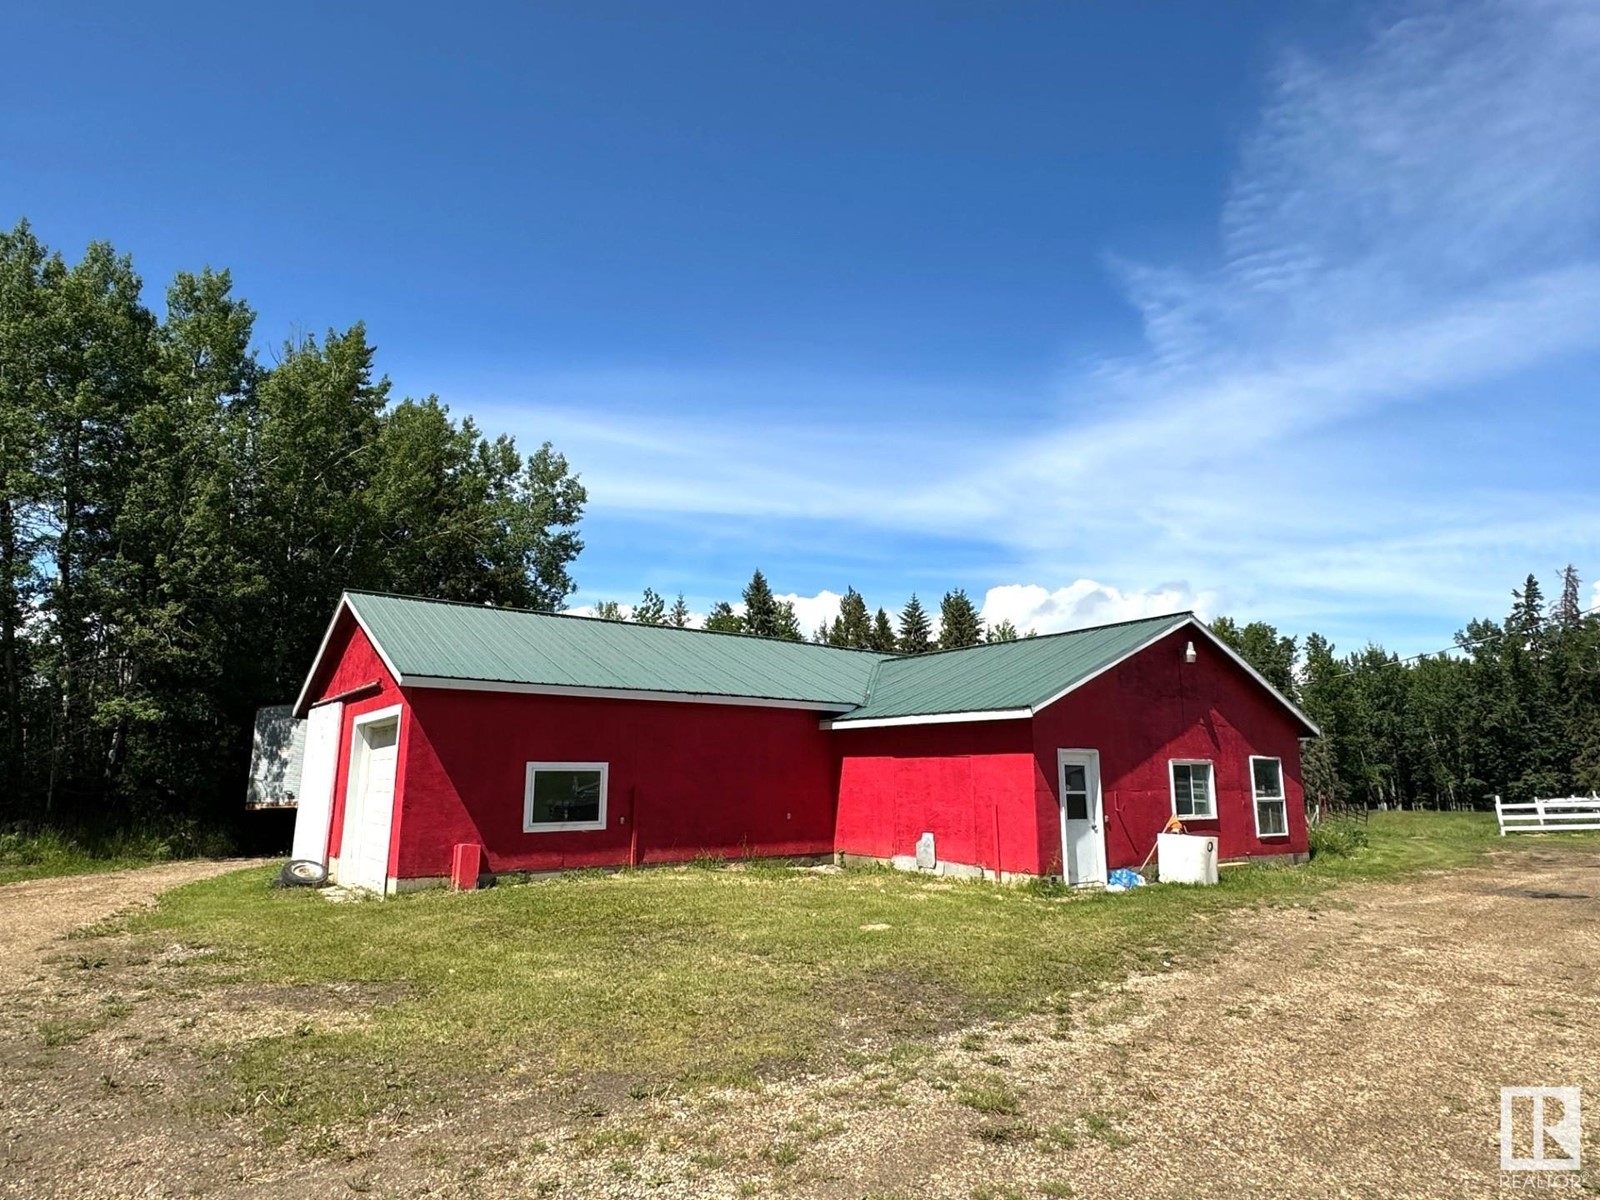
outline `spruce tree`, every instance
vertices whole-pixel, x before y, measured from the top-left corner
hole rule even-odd
[[[931,621],[914,592],[900,615],[899,648],[903,653],[922,653],[932,649]]]
[[[1576,568],[1570,564],[1562,571],[1562,590],[1553,615],[1558,623],[1565,628],[1569,629],[1577,627],[1583,617],[1581,598],[1581,582]]]
[[[679,592],[675,601],[667,615],[666,622],[673,627],[681,629],[689,627],[690,617],[690,611],[686,603],[683,593]]]
[[[1523,589],[1513,591],[1514,604],[1506,622],[1506,632],[1520,639],[1525,647],[1532,648],[1540,641],[1544,623],[1542,589],[1536,576],[1531,573],[1526,578]]]
[[[894,653],[898,648],[896,636],[890,619],[885,609],[881,607],[877,610],[874,620],[870,643],[870,649],[882,653]]]
[[[743,622],[744,631],[757,636],[772,638],[780,636],[780,616],[778,604],[762,572],[757,568],[742,594],[745,607]]]
[[[872,621],[863,596],[850,586],[840,603],[840,611],[830,630],[829,644],[845,648],[862,649],[870,648],[872,641]]]
[[[964,590],[958,588],[946,593],[941,602],[941,629],[939,643],[940,649],[953,649],[976,645],[982,640],[983,628],[981,617]]]
[[[792,601],[778,601],[777,606],[777,627],[774,636],[781,640],[799,642],[804,641],[804,635]]]

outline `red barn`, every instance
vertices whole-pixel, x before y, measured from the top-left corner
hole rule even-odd
[[[1108,869],[1140,864],[1173,814],[1194,831],[1216,835],[1223,859],[1303,859],[1307,850],[1298,743],[1318,731],[1304,715],[1188,613],[912,657],[360,592],[343,597],[295,707],[309,721],[293,856],[327,862],[336,881],[386,892],[445,881],[459,846],[496,874],[724,857],[840,855],[918,865],[951,873],[994,877],[1061,876],[1075,883],[1104,882]]]

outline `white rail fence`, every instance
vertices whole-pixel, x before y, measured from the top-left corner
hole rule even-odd
[[[1505,803],[1498,794],[1495,798],[1495,809],[1501,836],[1516,832],[1559,832],[1589,830],[1600,830],[1600,796],[1541,799],[1523,803]]]

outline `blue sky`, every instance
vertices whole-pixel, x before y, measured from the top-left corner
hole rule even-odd
[[[398,395],[431,393],[528,443],[553,438],[591,489],[578,602],[682,590],[697,608],[734,595],[757,564],[813,624],[847,583],[889,608],[963,585],[990,615],[1045,629],[1189,606],[1414,652],[1439,647],[1471,616],[1500,614],[1526,571],[1600,573],[1593,452],[1600,429],[1600,10],[1579,0],[1526,0],[1500,5],[571,4],[415,6],[13,5],[0,90],[0,221],[27,216],[46,240],[74,255],[93,237],[131,251],[155,294],[175,269],[226,265],[260,314],[260,345],[365,319]]]

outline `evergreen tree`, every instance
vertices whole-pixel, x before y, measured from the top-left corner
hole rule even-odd
[[[870,648],[873,634],[872,620],[862,595],[852,587],[848,587],[840,605],[840,611],[829,632],[828,643],[838,647],[861,649]]]
[[[632,619],[637,623],[655,626],[667,624],[666,607],[663,598],[651,588],[646,587],[639,605],[634,608]]]
[[[869,648],[880,653],[894,653],[899,648],[894,629],[887,611],[881,607],[877,611],[874,619]]]
[[[712,608],[705,622],[705,629],[716,632],[733,633],[745,633],[745,626],[741,617],[734,612],[730,604],[725,601],[718,601]]]
[[[1014,624],[1008,620],[1002,620],[988,628],[985,640],[990,643],[1009,642],[1018,640],[1019,634]]]
[[[743,616],[743,628],[745,632],[761,637],[774,638],[780,636],[781,624],[778,604],[762,572],[757,568],[742,595],[745,608]]]
[[[775,636],[780,640],[799,642],[806,640],[792,601],[781,601],[780,600],[777,604],[777,623]]]
[[[1537,651],[1542,643],[1545,619],[1542,590],[1536,576],[1530,573],[1526,578],[1523,588],[1513,592],[1513,608],[1505,624],[1505,631],[1508,637],[1516,639],[1528,650]]]
[[[679,592],[667,616],[667,623],[673,627],[681,629],[689,627],[691,615],[682,592]]]
[[[1581,581],[1576,568],[1570,564],[1562,571],[1562,584],[1560,597],[1557,602],[1553,616],[1559,625],[1568,630],[1575,628],[1580,624],[1583,615],[1581,597]]]
[[[941,601],[941,622],[939,644],[940,649],[952,649],[980,644],[983,638],[983,623],[977,610],[963,589],[958,588],[946,593]]]
[[[933,648],[931,633],[931,621],[914,592],[900,615],[899,626],[899,650],[904,653],[923,653]]]

